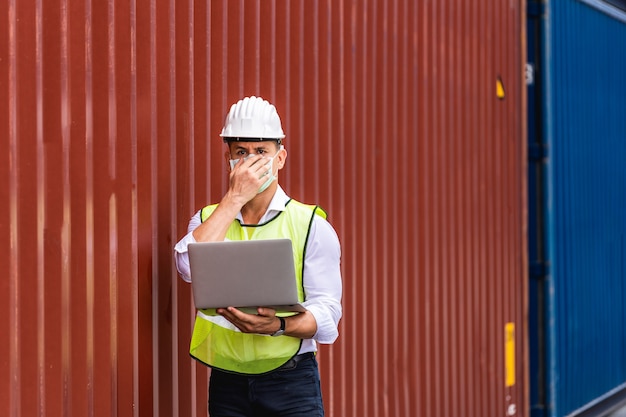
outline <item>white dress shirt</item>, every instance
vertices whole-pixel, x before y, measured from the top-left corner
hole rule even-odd
[[[303,284],[305,296],[304,307],[311,312],[317,323],[317,331],[312,339],[304,339],[299,353],[317,351],[316,342],[326,344],[333,343],[338,336],[338,324],[342,315],[341,299],[342,295],[342,284],[340,266],[341,251],[338,236],[329,222],[319,216],[314,216],[306,247],[303,275]],[[201,223],[201,215],[199,210],[191,219],[188,226],[188,232],[175,246],[175,260],[178,271],[184,281],[191,282],[188,252],[187,245],[196,241],[192,233]],[[285,193],[279,185],[276,192],[259,224],[265,223],[283,211],[290,198]],[[236,219],[243,224],[242,214],[238,213]]]

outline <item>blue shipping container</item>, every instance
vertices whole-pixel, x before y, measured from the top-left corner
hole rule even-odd
[[[607,398],[626,393],[626,12],[606,2],[571,0],[528,2],[529,68],[529,212],[530,306],[531,416],[555,416],[578,415]]]

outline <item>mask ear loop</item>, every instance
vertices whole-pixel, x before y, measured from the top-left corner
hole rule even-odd
[[[273,166],[273,160],[278,154],[279,153],[283,150],[285,149],[284,145],[281,144],[279,147],[279,149],[275,155],[274,156],[272,160],[272,168]],[[272,173],[273,175],[273,170]]]
[[[273,157],[272,155],[271,161],[269,165],[270,165],[270,170],[267,172],[270,173],[270,171],[272,175],[274,175],[273,170],[273,164],[274,160],[280,151],[284,150],[284,145],[281,144],[279,147],[279,149],[275,155]]]

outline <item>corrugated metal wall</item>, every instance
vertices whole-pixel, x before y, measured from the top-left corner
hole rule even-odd
[[[550,270],[547,279],[546,356],[549,366],[546,370],[547,410],[545,415],[555,416],[569,415],[615,390],[626,388],[626,216],[626,174],[623,167],[626,157],[626,121],[624,117],[626,90],[626,23],[577,0],[550,1],[545,14],[544,99],[546,104],[544,129],[547,146],[547,242]]]
[[[8,335],[0,350],[0,414],[10,416],[112,415],[127,416],[190,416],[206,414],[207,369],[190,361],[187,351],[194,314],[189,287],[176,277],[171,251],[194,211],[225,192],[226,172],[219,132],[228,105],[244,95],[257,94],[275,103],[283,120],[290,160],[280,181],[294,198],[324,206],[343,241],[344,312],[339,341],[319,354],[328,416],[443,416],[526,415],[524,97],[521,72],[523,60],[523,2],[405,1],[192,1],[1,0],[0,61],[0,136],[3,159],[0,170],[0,257],[8,278],[1,281],[0,333]],[[504,97],[497,98],[497,79],[504,83]]]

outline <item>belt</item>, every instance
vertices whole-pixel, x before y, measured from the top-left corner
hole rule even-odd
[[[295,369],[300,362],[313,359],[315,358],[315,353],[313,352],[309,352],[301,354],[295,356],[288,361],[280,367],[276,369],[276,371],[287,370]]]

